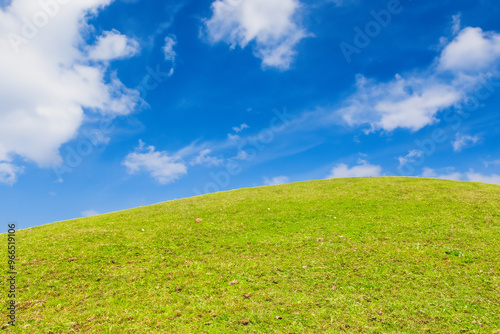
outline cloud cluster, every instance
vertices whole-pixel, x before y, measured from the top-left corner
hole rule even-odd
[[[273,67],[281,69],[288,69],[291,64],[296,53],[295,48],[302,39],[309,35],[297,22],[297,18],[300,8],[299,0],[216,0],[212,5],[213,16],[205,22],[208,40],[214,43],[223,41],[231,45],[231,49],[239,46],[244,49],[249,43],[253,43],[253,48],[255,56],[261,59],[263,67]]]
[[[434,169],[433,169],[427,167],[423,168],[422,177],[427,178],[435,178],[451,180],[460,180],[464,179],[462,173],[458,172],[455,171],[455,168],[451,167],[445,168],[439,172]]]
[[[59,151],[60,146],[75,137],[87,114],[106,115],[110,117],[127,114],[133,111],[139,100],[138,92],[125,87],[114,73],[109,73],[109,61],[133,56],[139,52],[138,43],[114,30],[99,36],[93,45],[88,45],[85,38],[92,35],[92,29],[87,23],[89,17],[96,14],[98,10],[109,4],[111,0],[51,1],[14,0],[8,5],[0,8],[0,78],[0,148],[0,161],[3,165],[3,170],[0,182],[12,184],[16,180],[16,176],[22,169],[14,165],[14,160],[18,158],[35,163],[42,167],[61,162]]]
[[[469,172],[463,173],[455,171],[455,167],[450,167],[439,170],[432,169],[425,167],[423,171],[422,177],[431,178],[436,178],[452,180],[462,180],[474,182],[478,182],[494,184],[500,184],[500,175],[494,174],[486,175],[481,173],[475,172],[472,168]]]
[[[479,28],[468,27],[461,30],[452,42],[446,45],[437,59],[429,68],[411,73],[405,77],[397,74],[393,80],[386,82],[377,82],[358,75],[356,83],[356,91],[344,101],[337,112],[349,126],[369,124],[371,131],[381,130],[392,131],[398,128],[405,128],[415,132],[437,121],[436,117],[437,113],[459,104],[472,92],[484,76],[498,76],[498,65],[500,61],[500,34],[484,31]]]
[[[176,55],[176,51],[175,53],[174,47],[177,43],[173,34],[172,36],[168,36],[164,39],[165,44],[162,49],[164,53],[164,56],[165,60],[170,61],[175,64]]]
[[[139,145],[134,152],[128,154],[124,159],[123,164],[127,169],[130,174],[145,172],[149,174],[160,184],[164,185],[172,182],[187,174],[187,167],[186,165],[179,156],[170,156],[167,152],[161,151],[157,151],[154,146],[146,146],[144,142],[140,139]]]

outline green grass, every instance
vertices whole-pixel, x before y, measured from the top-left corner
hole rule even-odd
[[[56,223],[17,232],[18,280],[18,322],[15,328],[3,326],[4,331],[34,333],[406,333],[500,333],[500,186],[472,183],[412,178],[363,178],[324,180],[232,191],[179,200],[93,217]],[[6,261],[2,261],[2,270],[6,272]]]

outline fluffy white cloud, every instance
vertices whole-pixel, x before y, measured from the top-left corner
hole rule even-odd
[[[444,70],[474,72],[487,70],[500,61],[500,34],[492,32],[484,32],[481,28],[465,27],[451,43],[447,45],[443,51],[439,60],[439,67]]]
[[[397,74],[395,80],[385,83],[377,83],[362,76],[358,76],[356,85],[357,91],[344,102],[344,106],[338,111],[348,125],[360,125],[368,123],[373,131],[381,129],[391,131],[397,128],[405,128],[416,131],[435,122],[436,113],[458,103],[464,96],[462,91],[458,88],[434,78],[412,77],[405,79]]]
[[[286,176],[278,176],[270,179],[266,177],[264,179],[264,184],[267,186],[277,185],[284,184],[289,182],[289,178]]]
[[[213,43],[222,41],[230,44],[232,48],[239,46],[244,49],[250,42],[254,42],[254,55],[261,59],[263,66],[288,69],[296,53],[295,49],[297,44],[309,34],[296,22],[300,6],[299,0],[216,0],[212,5],[213,16],[205,22],[208,38]]]
[[[115,30],[104,32],[102,36],[98,37],[96,44],[89,48],[88,54],[90,59],[95,60],[100,60],[104,61],[118,59],[129,58],[139,53],[140,47],[138,42],[122,34]]]
[[[156,151],[155,146],[145,146],[144,142],[139,141],[139,145],[134,152],[127,155],[123,162],[130,174],[141,172],[147,172],[159,183],[163,185],[170,183],[178,179],[183,175],[187,174],[187,167],[186,165],[179,156],[169,156],[165,151]]]
[[[444,169],[440,171],[440,173],[434,169],[429,168],[425,167],[423,170],[422,177],[427,178],[435,178],[451,180],[462,180],[463,178],[463,174],[459,172],[456,172],[454,167],[449,167]]]
[[[382,167],[377,165],[372,165],[367,162],[363,160],[359,160],[358,165],[351,167],[345,164],[340,164],[335,166],[331,171],[327,178],[337,178],[360,177],[370,177],[381,176],[382,171]]]
[[[456,134],[456,138],[455,139],[452,143],[454,152],[459,152],[465,147],[471,144],[474,144],[478,142],[480,138],[477,136],[466,135]]]
[[[434,65],[423,71],[415,71],[405,77],[397,74],[393,80],[386,82],[377,82],[358,75],[356,83],[356,91],[342,103],[337,112],[347,124],[351,126],[369,124],[372,132],[380,129],[390,131],[400,128],[404,128],[416,131],[435,122],[437,113],[461,103],[475,88],[485,76],[499,76],[497,65],[500,61],[500,34],[492,32],[485,32],[478,28],[468,28],[462,30],[455,39],[446,46]]]
[[[18,174],[22,173],[25,169],[22,167],[18,167],[12,164],[3,162],[0,162],[0,183],[6,184],[8,185],[12,185],[17,182],[17,180]]]
[[[494,174],[489,175],[485,175],[480,173],[477,173],[472,170],[470,172],[466,173],[466,176],[469,181],[479,182],[495,184],[500,184],[500,175]]]
[[[130,48],[137,45],[117,32],[108,33],[97,39],[97,44],[93,47],[88,46],[83,36],[91,36],[92,30],[86,22],[111,0],[86,0],[65,2],[49,1],[13,0],[9,6],[0,8],[0,102],[0,162],[11,163],[17,157],[34,162],[43,168],[61,162],[59,151],[60,146],[75,137],[87,113],[108,116],[123,115],[132,112],[139,100],[139,94],[123,85],[114,73],[109,73],[107,62],[100,62],[97,58],[109,60],[114,56],[122,57],[133,53]],[[124,45],[116,40],[126,41]],[[16,180],[10,176],[9,180]]]
[[[191,161],[191,165],[205,165],[209,167],[214,166],[219,166],[223,164],[224,160],[208,155],[212,152],[211,151],[210,149],[203,149],[198,156]]]

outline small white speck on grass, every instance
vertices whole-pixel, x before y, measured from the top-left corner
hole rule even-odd
[[[270,208],[267,209],[270,210]]]
[[[142,229],[143,232],[146,230]]]

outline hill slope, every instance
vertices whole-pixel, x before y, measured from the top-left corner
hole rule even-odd
[[[17,232],[18,266],[18,332],[52,333],[223,333],[243,332],[262,333],[425,333],[491,333],[500,332],[500,258],[500,186],[483,184],[411,178],[370,178],[366,179],[335,179],[239,190],[174,201],[88,218],[61,222]]]

